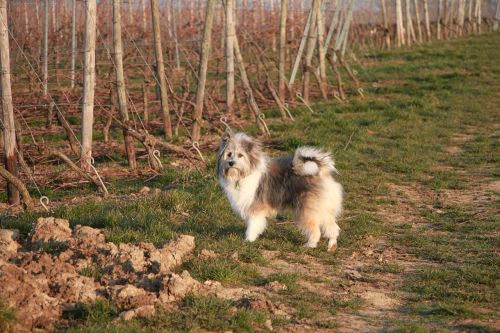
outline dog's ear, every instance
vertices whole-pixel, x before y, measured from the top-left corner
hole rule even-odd
[[[250,137],[249,137],[243,141],[242,144],[242,145],[244,149],[247,153],[258,152],[261,150],[261,143],[257,139]]]
[[[221,137],[221,141],[224,143],[228,142],[229,141],[230,141],[233,136],[233,134],[231,130],[226,130]]]

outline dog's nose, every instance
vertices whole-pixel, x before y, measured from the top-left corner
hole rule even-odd
[[[230,161],[228,162],[229,166],[233,167],[232,166],[236,163],[234,161]]]

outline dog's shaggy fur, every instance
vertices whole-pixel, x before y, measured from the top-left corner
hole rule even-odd
[[[265,229],[267,224],[266,219],[285,209],[292,209],[295,213],[297,225],[307,238],[306,246],[315,248],[322,234],[328,239],[328,250],[335,250],[340,229],[335,221],[342,211],[343,188],[331,175],[336,171],[333,160],[330,154],[311,147],[298,147],[293,156],[277,158],[269,158],[263,151],[258,141],[243,133],[227,133],[223,136],[217,157],[217,172],[220,183],[226,193],[232,208],[246,223],[246,240],[254,242]]]

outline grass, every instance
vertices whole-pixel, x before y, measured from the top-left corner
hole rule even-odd
[[[7,330],[11,322],[13,322],[15,318],[15,310],[8,306],[4,300],[0,299],[0,329],[3,330]]]
[[[315,115],[303,108],[291,110],[297,119],[294,123],[269,122],[273,138],[273,155],[291,153],[299,145],[314,145],[333,151],[346,195],[338,252],[325,252],[326,243],[322,242],[319,249],[304,249],[303,238],[291,223],[272,224],[260,240],[254,243],[243,242],[244,226],[232,212],[214,176],[214,157],[206,153],[209,161],[205,170],[188,172],[170,169],[152,181],[113,179],[109,187],[114,193],[125,194],[136,191],[145,185],[165,190],[161,195],[122,200],[93,201],[61,208],[50,214],[70,220],[72,225],[81,224],[105,229],[107,240],[115,242],[152,242],[159,246],[183,233],[195,235],[198,251],[205,248],[215,251],[219,256],[211,260],[190,259],[178,269],[187,269],[197,280],[214,279],[233,286],[254,287],[276,280],[286,285],[290,291],[277,294],[275,299],[296,309],[295,320],[307,319],[314,328],[331,328],[338,324],[331,317],[340,312],[356,312],[366,306],[360,298],[332,299],[304,289],[299,282],[306,277],[285,271],[263,277],[258,268],[272,265],[262,251],[278,251],[285,260],[299,260],[305,255],[331,267],[332,272],[361,245],[367,236],[388,238],[395,245],[422,261],[410,274],[397,264],[382,264],[367,268],[367,273],[399,275],[404,282],[398,292],[405,296],[400,311],[405,321],[386,321],[385,326],[389,332],[446,331],[469,319],[468,326],[488,331],[491,327],[487,320],[497,320],[498,270],[499,222],[492,209],[497,202],[486,202],[487,209],[481,211],[471,203],[458,206],[439,201],[435,208],[415,207],[415,213],[426,222],[415,228],[408,222],[394,224],[379,215],[380,207],[395,205],[385,184],[418,184],[434,194],[447,190],[464,191],[473,187],[477,179],[490,181],[499,175],[497,122],[499,109],[500,71],[497,56],[500,52],[499,34],[491,34],[373,54],[360,54],[369,62],[364,66],[353,64],[365,86],[367,98],[351,97],[347,103],[314,103]],[[71,317],[71,329],[78,331],[182,331],[215,330],[253,331],[262,326],[265,315],[237,307],[227,301],[190,296],[179,304],[181,311],[161,313],[151,319],[120,324],[112,323],[117,314],[111,304],[82,305],[80,316]],[[44,212],[2,218],[1,227],[16,227],[26,236],[32,221]],[[273,325],[287,325],[289,321],[273,317]],[[458,145],[462,151],[451,155],[446,148]],[[258,133],[254,125],[245,128],[250,133]],[[282,216],[278,222],[290,222],[290,216]],[[88,270],[81,274],[95,277],[95,272]],[[463,134],[471,136],[466,140],[456,139]],[[91,194],[89,188],[78,194]],[[331,288],[339,288],[335,280]]]

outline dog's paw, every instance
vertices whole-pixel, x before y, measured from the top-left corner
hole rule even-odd
[[[329,245],[328,250],[330,252],[335,252],[337,249],[337,244],[331,244],[333,245]]]
[[[335,252],[337,248],[337,243],[336,239],[331,239],[330,241],[329,239],[328,246],[328,251],[333,252]]]
[[[317,247],[317,243],[312,243],[308,242],[304,244],[304,247],[311,248],[315,248]]]
[[[253,237],[247,236],[245,239],[245,241],[252,242],[256,241],[257,237]]]

